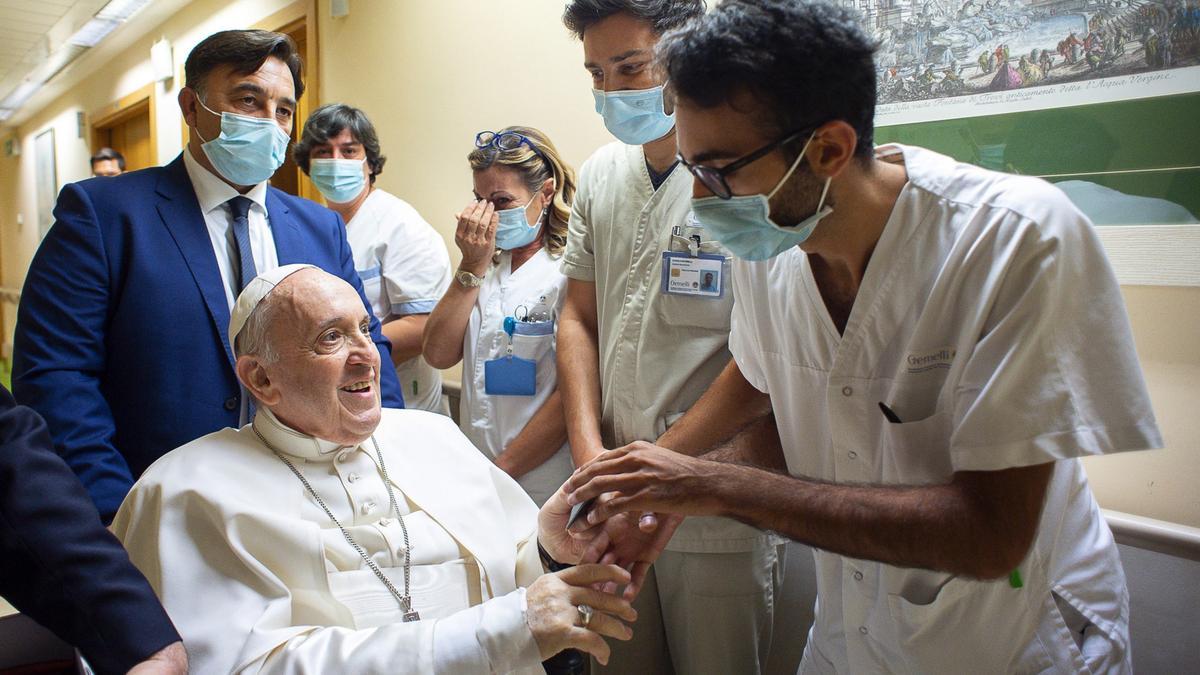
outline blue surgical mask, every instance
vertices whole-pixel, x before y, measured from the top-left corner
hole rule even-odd
[[[221,131],[217,138],[204,142],[201,147],[217,172],[235,185],[248,186],[268,180],[285,161],[289,137],[272,119],[246,116],[228,112],[216,113],[200,102],[200,106],[210,113],[221,117]]]
[[[664,87],[660,85],[649,89],[605,92],[593,89],[596,112],[602,115],[606,128],[619,140],[630,145],[641,145],[661,138],[671,131],[674,125],[674,114],[669,115],[665,114],[663,92]]]
[[[331,203],[349,203],[361,193],[367,181],[363,170],[364,160],[323,158],[310,160],[310,178],[324,197]]]
[[[532,226],[527,220],[527,209],[538,196],[535,194],[526,205],[502,210],[496,212],[499,218],[496,234],[496,246],[503,250],[510,250],[520,248],[531,243],[536,237],[540,229],[541,214]]]
[[[785,175],[767,195],[734,196],[727,200],[712,196],[692,200],[692,208],[695,216],[723,246],[740,258],[751,261],[767,260],[805,241],[811,234],[820,220],[833,211],[832,207],[824,203],[832,178],[826,180],[815,212],[796,225],[788,227],[778,225],[770,217],[769,201],[787,181],[803,160],[811,137]]]

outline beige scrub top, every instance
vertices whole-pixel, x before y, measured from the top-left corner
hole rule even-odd
[[[690,235],[701,235],[700,253],[731,255],[710,237],[691,214],[690,203],[692,181],[689,172],[677,166],[657,190],[653,189],[642,148],[615,142],[598,149],[582,166],[570,220],[568,242],[561,271],[570,278],[596,283],[602,439],[606,447],[615,448],[637,440],[654,441],[695,403],[731,358],[727,345],[733,301],[733,292],[727,285],[723,297],[717,299],[664,294],[660,291],[664,251],[687,252]],[[684,552],[742,552],[774,542],[773,538],[761,531],[725,518],[692,518],[685,521],[667,548]],[[725,262],[722,276],[728,278],[729,261]]]

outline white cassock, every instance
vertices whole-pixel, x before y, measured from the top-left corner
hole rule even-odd
[[[536,546],[536,508],[519,485],[480,455],[448,417],[422,411],[385,409],[375,436],[409,534],[412,553],[412,597],[422,620],[403,624],[400,604],[364,562],[290,469],[257,437],[252,426],[212,433],[163,456],[144,473],[124,502],[112,526],[135,564],[152,583],[187,646],[193,672],[438,673],[542,672],[538,649],[524,618],[525,587],[543,573]],[[401,592],[404,588],[404,536],[390,505],[371,441],[352,449],[298,433],[262,409],[255,423],[271,445],[287,454],[337,518]]]

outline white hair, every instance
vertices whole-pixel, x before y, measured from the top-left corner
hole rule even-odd
[[[270,364],[276,362],[279,356],[268,338],[270,327],[279,311],[281,304],[275,296],[281,290],[276,288],[261,301],[248,317],[233,346],[235,358],[245,355],[255,356]]]

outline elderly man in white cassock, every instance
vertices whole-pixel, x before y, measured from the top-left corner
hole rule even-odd
[[[181,634],[195,672],[441,673],[541,672],[540,661],[568,648],[584,649],[606,662],[609,649],[602,636],[628,640],[635,613],[625,599],[593,589],[628,583],[628,573],[616,566],[582,565],[547,574],[547,569],[579,560],[584,546],[566,534],[567,505],[561,490],[539,512],[517,483],[484,459],[447,417],[421,411],[380,409],[377,351],[360,298],[346,282],[308,265],[289,265],[257,277],[238,298],[228,328],[238,377],[257,402],[257,416],[246,427],[215,432],[164,455],[144,473],[124,502],[113,525],[135,564],[147,575]]]

